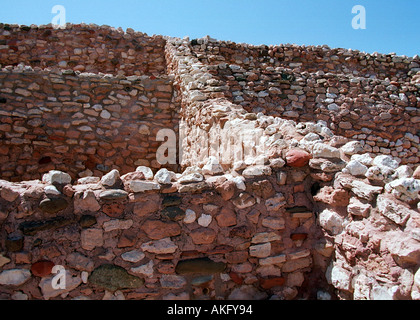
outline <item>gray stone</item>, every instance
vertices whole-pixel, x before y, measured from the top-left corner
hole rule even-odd
[[[121,183],[119,171],[115,169],[114,169],[102,177],[100,181],[102,185],[109,187],[113,187],[114,186],[118,183]]]
[[[275,196],[265,201],[265,205],[268,211],[277,211],[283,207],[284,207],[286,203],[284,195],[281,193],[277,193]]]
[[[312,153],[314,158],[334,158],[339,159],[340,157],[340,150],[336,148],[323,143],[315,143],[313,147]]]
[[[160,185],[157,183],[151,181],[131,180],[129,183],[129,189],[130,191],[135,193],[148,191],[155,190],[160,190]]]
[[[251,178],[268,175],[271,175],[271,169],[269,166],[257,165],[256,166],[252,166],[245,169],[242,174],[245,178]]]
[[[410,178],[413,174],[413,170],[407,165],[403,165],[399,167],[398,167],[395,172],[396,175],[399,179],[404,178]]]
[[[144,166],[140,166],[136,168],[136,172],[140,172],[144,174],[146,180],[152,180],[153,178],[153,171],[148,167]]]
[[[343,227],[344,219],[337,213],[333,211],[328,209],[324,209],[319,215],[318,219],[319,219],[320,226],[331,233],[331,234],[336,235],[340,233],[343,229]]]
[[[141,274],[149,278],[153,276],[154,272],[154,265],[153,260],[150,260],[149,262],[143,265],[136,267],[131,268],[131,271],[136,274]]]
[[[174,172],[170,171],[165,168],[162,168],[156,173],[154,178],[156,182],[160,183],[161,184],[171,184],[174,179],[176,178],[176,174]]]
[[[385,186],[385,190],[393,195],[397,198],[401,200],[410,202],[419,199],[420,185],[420,180],[412,178],[401,178],[388,183]]]
[[[185,216],[183,220],[184,223],[188,224],[193,223],[196,219],[196,215],[195,211],[191,210],[192,209],[187,209],[185,212]]]
[[[53,198],[48,198],[41,201],[39,205],[39,207],[43,212],[51,214],[54,214],[67,208],[68,204],[68,203],[64,198],[58,197],[51,197]]]
[[[121,257],[124,261],[133,262],[131,263],[136,263],[144,259],[145,255],[142,251],[138,250],[131,250],[133,251],[129,251],[122,254]]]
[[[183,184],[187,184],[192,183],[199,182],[203,181],[204,178],[202,174],[197,172],[192,172],[194,173],[184,174],[178,180],[179,183]]]
[[[82,184],[95,184],[101,181],[99,177],[95,177],[89,176],[88,177],[84,177],[80,178],[77,180],[77,184],[81,185]]]
[[[420,300],[420,267],[415,274],[411,293],[411,298],[414,300]]]
[[[351,272],[333,263],[331,263],[326,272],[326,278],[329,284],[331,284],[336,288],[341,290],[350,291],[352,288],[352,276]]]
[[[373,200],[374,195],[379,193],[384,189],[381,187],[372,186],[361,181],[356,180],[351,183],[352,188],[351,189],[353,193],[354,193],[359,197],[366,200],[371,201]]]
[[[394,170],[398,168],[398,161],[394,160],[392,156],[386,155],[379,155],[375,157],[372,164],[379,167],[388,167],[394,169]]]
[[[399,225],[404,226],[407,221],[411,215],[415,216],[416,212],[412,210],[407,206],[402,203],[398,203],[395,199],[384,194],[380,194],[377,199],[377,206],[378,210],[381,214],[389,219],[395,223]]]
[[[352,141],[345,144],[345,145],[341,147],[341,149],[345,154],[352,155],[363,152],[363,147],[359,141]]]
[[[60,171],[54,170],[52,170],[47,173],[43,175],[42,180],[43,183],[50,184],[50,185],[57,184],[61,185],[66,184],[70,184],[71,182],[71,176],[68,174]]]
[[[29,270],[23,269],[12,269],[8,270],[5,270],[0,273],[0,283],[1,285],[10,286],[19,286],[23,284],[31,277],[31,273]]]
[[[351,160],[343,170],[343,172],[348,173],[355,176],[360,176],[365,175],[368,169],[367,166],[366,166],[355,160]]]
[[[201,192],[204,190],[208,189],[209,187],[208,183],[205,181],[201,181],[203,182],[184,184],[186,185],[179,185],[178,188],[178,192],[181,193],[196,193]]]
[[[111,189],[103,191],[99,194],[99,198],[102,200],[119,200],[126,199],[128,196],[128,192],[118,189]]]
[[[203,213],[197,221],[200,226],[204,227],[208,227],[209,225],[212,221],[212,216],[210,215],[204,214]]]
[[[88,279],[89,282],[95,285],[105,289],[113,292],[117,290],[124,289],[133,289],[142,287],[144,283],[144,280],[135,276],[131,275],[122,267],[111,264],[104,264],[95,269],[91,274]]]
[[[367,153],[363,154],[355,154],[351,156],[351,160],[355,160],[366,166],[371,166],[373,162],[373,158]]]
[[[160,279],[160,283],[162,287],[162,288],[177,289],[183,288],[187,283],[186,279],[184,277],[176,275],[162,275]]]
[[[326,172],[336,172],[341,170],[346,167],[346,162],[339,160],[330,161],[330,160],[322,158],[318,158],[316,159],[310,159],[309,162],[309,167],[313,169],[320,170]]]
[[[56,197],[61,195],[61,193],[55,186],[51,185],[52,186],[46,186],[44,189],[45,194],[48,196],[54,197],[54,196]]]

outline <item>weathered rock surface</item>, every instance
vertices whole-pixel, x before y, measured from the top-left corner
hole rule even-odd
[[[109,264],[105,264],[100,266],[93,271],[89,277],[89,282],[97,286],[101,287],[105,289],[113,292],[120,289],[135,288],[139,288],[143,286],[144,280],[135,276],[131,275],[123,268],[115,265]]]

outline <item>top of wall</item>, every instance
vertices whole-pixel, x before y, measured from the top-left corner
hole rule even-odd
[[[63,69],[71,69],[75,71],[98,73],[104,73],[127,76],[134,75],[160,75],[165,73],[166,66],[164,56],[165,39],[161,36],[154,36],[150,37],[145,34],[127,28],[127,32],[107,26],[103,26],[80,24],[67,24],[66,28],[54,28],[51,24],[36,26],[10,25],[0,23],[0,65],[5,66],[22,64],[33,67],[47,68],[57,66]]]
[[[317,46],[303,46],[292,44],[270,45],[255,45],[216,40],[208,37],[190,40],[193,51],[202,62],[214,65],[224,61],[229,64],[233,63],[245,69],[259,68],[263,69],[280,67],[292,69],[301,72],[307,72],[311,73],[322,70],[326,72],[350,74],[359,76],[382,79],[396,77],[410,77],[420,70],[420,57],[417,55],[413,57],[399,56],[394,53],[385,54],[377,53],[370,54],[356,50],[340,48],[331,48],[327,45]],[[269,69],[268,72],[275,71]]]

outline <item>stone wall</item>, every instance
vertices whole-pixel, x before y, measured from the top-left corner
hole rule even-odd
[[[403,159],[404,163],[419,163],[419,133],[416,127],[420,120],[418,108],[420,103],[419,86],[419,76],[415,74],[420,70],[420,61],[418,57],[402,57],[394,55],[369,54],[343,49],[331,49],[327,47],[275,46],[256,46],[219,41],[209,38],[191,40],[191,50],[199,62],[207,66],[208,73],[213,76],[203,89],[213,95],[215,91],[235,104],[243,106],[247,111],[296,120],[297,122],[308,121],[316,122],[320,120],[327,122],[328,126],[335,134],[361,141],[364,145],[365,151],[380,154],[390,154]]]
[[[5,179],[19,180],[40,179],[43,173],[53,169],[64,170],[74,178],[91,174],[100,175],[116,168],[125,174],[135,170],[136,166],[144,164],[158,169],[160,165],[156,160],[156,150],[162,142],[156,141],[156,134],[161,129],[171,129],[178,132],[177,102],[173,94],[172,79],[166,75],[156,78],[145,75],[141,76],[118,77],[61,71],[35,71],[29,67],[22,68],[3,68],[0,74],[0,95],[2,100],[0,113],[1,161],[1,177]]]
[[[420,258],[418,195],[420,190],[419,169],[415,173],[407,166],[401,166],[389,156],[383,155],[372,158],[367,154],[356,154],[348,146],[343,149],[353,160],[341,164],[335,148],[317,145],[313,155],[297,149],[290,150],[284,160],[279,158],[268,166],[251,166],[236,172],[225,172],[216,166],[189,167],[181,175],[161,168],[155,175],[148,167],[138,167],[136,171],[122,176],[115,169],[102,177],[86,177],[75,181],[66,173],[51,170],[41,180],[16,183],[1,181],[0,198],[1,240],[0,271],[1,297],[5,299],[325,299],[419,299],[420,285],[418,278]],[[53,289],[52,284],[56,275],[52,270],[55,265],[63,266],[66,273],[66,289]],[[377,173],[366,179],[361,176],[363,169]]]
[[[101,73],[119,75],[157,75],[165,73],[165,66],[164,51],[165,41],[162,36],[149,37],[142,33],[129,29],[125,33],[121,28],[117,29],[106,26],[89,25],[83,24],[75,25],[69,24],[63,29],[57,29],[49,25],[35,26],[37,25],[25,26],[0,24],[0,65],[6,66],[10,65],[14,66],[21,64],[28,66],[43,68],[58,67],[83,72]]]
[[[47,68],[33,66],[22,57],[23,64],[2,67],[0,92],[2,177],[10,181],[0,180],[0,297],[7,299],[419,299],[420,236],[418,144],[418,58],[375,55],[323,47],[259,47],[221,42],[208,38],[193,40],[155,37],[165,42],[160,55],[165,65],[160,74],[152,74],[138,65],[131,75],[114,70],[114,75],[59,66]],[[156,161],[156,134],[159,128],[179,128],[179,168],[161,169]],[[137,34],[130,30],[125,33],[104,27],[69,26],[71,32],[106,30],[125,40]],[[64,267],[67,281],[64,289],[52,289],[55,265]],[[25,32],[37,32],[48,27],[5,27],[7,37],[13,29],[20,40]],[[5,41],[0,50],[15,50]],[[151,63],[148,56],[139,59]],[[85,70],[96,66],[88,63]]]
[[[92,177],[80,179],[72,185],[70,176],[61,172],[53,171],[43,176],[43,182],[1,183],[1,245],[5,250],[0,257],[2,269],[0,273],[1,297],[7,299],[21,297],[32,299],[99,299],[116,296],[131,299],[151,298],[156,299],[215,299],[239,298],[262,299],[273,295],[289,299],[297,297],[300,287],[316,283],[318,288],[329,289],[324,276],[317,279],[311,271],[321,260],[325,264],[333,249],[331,243],[320,240],[321,229],[316,225],[312,202],[304,192],[310,188],[307,168],[294,172],[289,167],[282,170],[289,183],[275,174],[234,179],[231,175],[203,176],[200,170],[192,168],[180,176],[163,168],[154,175],[149,168],[142,167],[135,172],[120,177],[116,169],[100,179]],[[68,273],[66,290],[53,290],[51,268],[55,265],[62,265]],[[307,298],[315,293],[312,289],[301,293]]]

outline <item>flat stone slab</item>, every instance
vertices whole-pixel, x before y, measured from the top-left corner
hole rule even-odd
[[[103,200],[120,200],[124,199],[128,197],[128,192],[118,189],[111,189],[103,191],[102,191],[99,196],[100,199]]]
[[[104,264],[95,269],[89,277],[89,282],[94,284],[105,289],[113,292],[120,289],[132,289],[141,287],[144,283],[144,280],[135,276],[131,275],[122,267],[111,264]]]
[[[23,232],[24,235],[28,235],[32,236],[41,231],[55,229],[66,226],[74,222],[72,219],[62,217],[58,217],[56,218],[47,220],[33,221],[26,221],[22,223],[19,225],[19,229]]]
[[[197,259],[192,259],[180,261],[177,265],[175,270],[177,274],[201,273],[208,274],[220,273],[225,270],[226,264],[222,262],[215,262],[208,258],[195,258]]]
[[[63,198],[55,197],[53,198],[49,198],[45,199],[40,202],[39,207],[43,212],[51,214],[57,213],[67,208],[68,204],[68,202]]]

